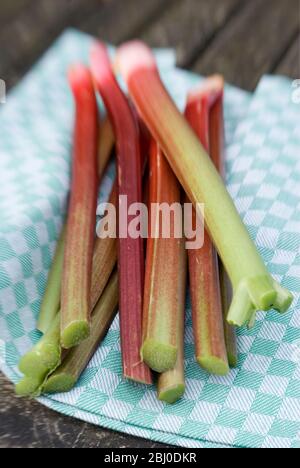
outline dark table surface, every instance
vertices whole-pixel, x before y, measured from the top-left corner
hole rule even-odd
[[[50,0],[0,0],[0,78],[5,80],[9,89],[17,83],[52,42],[66,28],[72,26],[116,44],[131,38],[138,37],[147,41],[150,46],[176,47],[178,65],[206,75],[217,72],[223,74],[227,81],[248,90],[254,90],[261,76],[266,73],[284,74],[292,78],[300,78],[300,0]],[[15,398],[11,384],[0,373],[0,447],[64,447],[68,448],[77,447],[161,447],[158,444],[102,429],[58,414],[33,401]]]

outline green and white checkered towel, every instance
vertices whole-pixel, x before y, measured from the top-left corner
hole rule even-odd
[[[186,348],[185,363],[188,389],[183,399],[173,406],[157,401],[155,389],[122,381],[118,317],[75,388],[71,393],[39,398],[40,402],[58,411],[101,426],[166,443],[188,447],[234,446],[239,447],[300,447],[300,191],[300,106],[292,101],[292,84],[288,79],[267,77],[262,80],[252,100],[250,95],[230,86],[226,88],[227,175],[228,187],[247,226],[273,275],[296,294],[292,310],[284,316],[277,313],[260,314],[254,330],[239,330],[239,367],[224,378],[209,376],[195,363],[189,299],[187,303]],[[53,254],[65,212],[69,185],[72,138],[73,105],[65,77],[65,70],[71,62],[87,59],[91,38],[75,31],[67,31],[8,97],[7,103],[0,108],[0,338],[0,368],[14,382],[20,377],[17,368],[18,359],[40,338],[35,325]],[[163,78],[178,105],[183,107],[187,90],[199,81],[199,77],[174,68],[174,54],[170,51],[157,51]],[[111,167],[102,185],[102,198],[107,196],[113,171]]]

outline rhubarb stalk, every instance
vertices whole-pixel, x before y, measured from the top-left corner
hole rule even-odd
[[[19,363],[19,369],[25,376],[16,386],[16,394],[19,396],[24,396],[28,395],[35,396],[39,394],[43,383],[49,374],[53,372],[60,363],[61,357],[60,334],[60,317],[58,313],[45,333],[45,334],[37,344],[25,355],[21,359]]]
[[[222,303],[224,322],[224,329],[225,341],[229,366],[233,368],[237,367],[238,363],[238,359],[237,340],[235,327],[231,325],[227,322],[227,316],[230,306],[232,299],[232,287],[229,279],[225,269],[220,259],[219,260],[219,264],[220,282]]]
[[[64,253],[66,230],[66,226],[64,226],[58,242],[55,254],[49,274],[48,281],[39,316],[37,327],[42,333],[46,333],[54,318],[59,311],[61,299],[61,285],[64,257]],[[104,172],[106,168],[111,155],[115,140],[112,127],[108,118],[105,118],[101,124],[101,128],[98,155],[98,170],[99,180],[103,177]]]
[[[184,341],[185,319],[186,290],[187,268],[187,261],[184,241],[182,240],[178,259],[179,263],[177,272],[178,278],[177,284],[178,288],[176,292],[177,300],[173,313],[177,315],[177,359],[174,369],[169,370],[161,374],[158,379],[158,396],[159,400],[172,404],[179,400],[183,395],[185,391],[184,355]]]
[[[66,231],[65,227],[64,227],[58,241],[55,254],[49,274],[47,285],[43,299],[39,316],[37,325],[37,329],[45,334],[51,325],[60,308],[61,294],[61,281],[63,269],[64,251],[64,247]]]
[[[209,372],[218,375],[225,375],[229,372],[229,368],[224,333],[222,299],[220,287],[220,281],[218,259],[217,253],[207,232],[205,232],[203,246],[198,249],[189,249],[189,264],[193,323],[196,359],[200,366]],[[212,115],[217,104],[223,100],[223,92],[224,84],[222,78],[212,77],[205,82],[200,89],[189,94],[185,112],[185,116],[207,152],[212,156],[211,151],[213,146],[215,162],[221,170],[221,159],[223,160],[224,131],[219,124],[217,128],[212,129]],[[223,107],[218,107],[219,111],[223,114]],[[210,140],[213,131],[214,141]],[[197,216],[193,209],[193,218]]]
[[[180,186],[166,159],[155,141],[151,144],[150,159],[150,185],[149,196],[150,218],[150,232],[148,237],[144,299],[143,324],[143,345],[141,351],[142,358],[150,368],[160,373],[174,368],[177,360],[181,331],[178,322],[182,323],[182,317],[184,310],[182,303],[182,297],[184,293],[186,278],[186,261],[182,261],[184,245],[182,230],[182,214]],[[164,207],[168,210],[170,221],[167,225],[159,210]],[[169,233],[163,233],[165,227],[169,228]]]
[[[114,273],[111,278],[93,312],[91,323],[91,336],[77,347],[69,351],[59,368],[48,378],[43,388],[43,393],[47,393],[66,392],[72,389],[79,379],[82,373],[88,364],[99,344],[102,340],[116,314],[116,310],[118,302],[118,282],[117,273]]]
[[[225,139],[224,116],[224,78],[216,76],[206,81],[208,88],[207,92],[210,94],[210,88],[213,96],[216,91],[215,99],[213,98],[214,103],[210,107],[209,128],[210,154],[211,158],[223,180],[226,178],[225,161]],[[237,346],[237,340],[235,328],[227,322],[227,317],[232,300],[233,294],[231,283],[223,264],[219,257],[219,265],[220,283],[224,324],[225,341],[226,345],[229,367],[236,367],[238,363]],[[208,108],[210,104],[205,97],[205,88],[203,91],[203,98],[207,103]]]
[[[144,44],[140,42],[132,42],[122,46],[117,52],[117,65],[126,81],[130,94],[136,105],[142,118],[166,155],[172,168],[185,190],[189,198],[196,207],[198,203],[205,203],[205,223],[233,284],[234,295],[228,316],[229,323],[240,326],[246,323],[253,323],[258,310],[267,310],[274,308],[283,313],[290,307],[293,298],[290,292],[283,288],[272,278],[262,260],[245,226],[241,220],[236,208],[218,172],[194,132],[174,104],[163,85],[151,50]]]
[[[99,140],[98,161],[98,173],[100,179],[103,175],[109,161],[115,143],[115,139],[112,125],[109,119],[106,117],[101,123]]]
[[[128,207],[142,202],[142,169],[140,145],[140,137],[137,123],[133,112],[126,98],[122,92],[113,74],[105,46],[100,43],[96,43],[93,48],[91,56],[91,66],[94,80],[104,102],[112,123],[117,142],[118,194],[119,198],[118,209],[119,214],[124,213],[127,218],[127,210],[123,203],[125,198]],[[142,302],[144,273],[143,238],[134,239],[128,233],[128,223],[123,220],[119,225],[119,249],[118,253],[120,296],[119,294],[121,339],[123,370],[124,377],[136,381],[148,384],[152,382],[150,369],[141,361],[140,350],[142,343]]]
[[[65,246],[61,304],[61,342],[63,347],[67,349],[77,345],[89,335],[90,329],[90,292],[96,213],[97,193],[98,188],[97,165],[98,117],[97,103],[90,72],[84,67],[79,65],[72,68],[69,73],[69,80],[76,104],[72,185]]]

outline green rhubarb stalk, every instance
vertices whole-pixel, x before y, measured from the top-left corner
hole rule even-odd
[[[43,388],[43,393],[69,392],[75,385],[88,364],[99,344],[102,340],[116,314],[118,299],[118,282],[117,273],[114,273],[111,278],[104,292],[94,310],[91,323],[91,333],[89,338],[78,346],[69,351],[62,363],[57,369],[47,380]]]
[[[61,286],[64,257],[64,252],[66,233],[66,225],[65,225],[60,236],[57,246],[53,262],[49,274],[48,281],[39,316],[37,327],[42,333],[46,333],[54,318],[60,309],[61,293]],[[102,121],[99,141],[98,160],[98,171],[99,179],[102,178],[110,158],[115,141],[112,126],[108,118],[107,117]]]
[[[57,367],[60,363],[61,359],[60,332],[60,315],[57,314],[45,334],[37,344],[26,354],[22,357],[19,363],[19,369],[25,376],[16,386],[16,394],[19,396],[28,396],[26,395],[36,396],[40,394],[41,388],[45,380]]]
[[[45,334],[49,328],[58,312],[60,307],[61,293],[61,281],[63,268],[64,254],[64,247],[66,231],[65,227],[64,227],[59,239],[56,250],[52,265],[50,271],[47,286],[42,303],[37,325],[37,329]]]
[[[257,310],[265,311],[274,308],[282,313],[287,311],[293,300],[292,294],[277,283],[270,275],[246,229],[226,188],[212,161],[185,119],[176,107],[163,85],[151,50],[144,44],[138,41],[123,45],[117,52],[117,65],[126,81],[128,86],[129,92],[143,119],[154,137],[160,145],[169,162],[191,201],[196,205],[200,203],[205,203],[205,222],[233,285],[234,293],[233,299],[228,316],[228,323],[239,326],[254,323]]]
[[[143,342],[141,350],[142,359],[153,370],[160,373],[174,368],[176,364],[179,344],[182,331],[178,325],[184,310],[182,306],[182,292],[185,288],[186,277],[187,273],[186,264],[182,259],[184,247],[183,239],[177,238],[175,234],[178,230],[182,232],[181,219],[175,214],[170,226],[170,236],[164,238],[162,231],[160,211],[155,207],[166,205],[170,210],[174,207],[179,208],[181,216],[181,206],[180,202],[181,194],[179,184],[168,163],[154,139],[153,139],[150,155],[150,183],[149,204],[151,212],[150,234],[148,238],[145,282],[144,293],[143,324]]]

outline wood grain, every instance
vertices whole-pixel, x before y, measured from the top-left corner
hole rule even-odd
[[[102,8],[95,12],[95,14],[85,22],[81,24],[80,29],[94,35],[103,40],[117,44],[123,41],[140,35],[140,33],[147,24],[152,21],[167,8],[174,3],[175,0],[126,0],[126,5],[124,10],[124,0],[115,0],[113,1],[106,1]]]
[[[193,67],[195,71],[205,75],[217,72],[223,74],[226,80],[236,85],[249,90],[253,90],[263,74],[269,72],[273,65],[287,48],[299,27],[299,0],[288,0],[288,2],[280,0],[252,0],[246,2],[244,9],[228,23],[226,27],[216,38],[209,48],[199,59]]]
[[[188,67],[204,50],[210,41],[226,23],[231,16],[243,6],[244,0],[203,0],[182,0],[175,3],[163,13],[159,20],[146,29],[140,37],[153,47],[175,47],[177,51],[177,61],[179,66]]]
[[[0,26],[7,24],[13,19],[16,14],[20,14],[20,12],[32,2],[35,0],[1,0],[0,13]]]
[[[17,399],[14,394],[12,385],[7,380],[0,372],[0,386],[1,390],[0,407],[0,448],[116,448],[159,448],[164,446],[160,444],[145,440],[132,437],[107,430],[57,413],[47,408],[35,401],[27,399]]]

